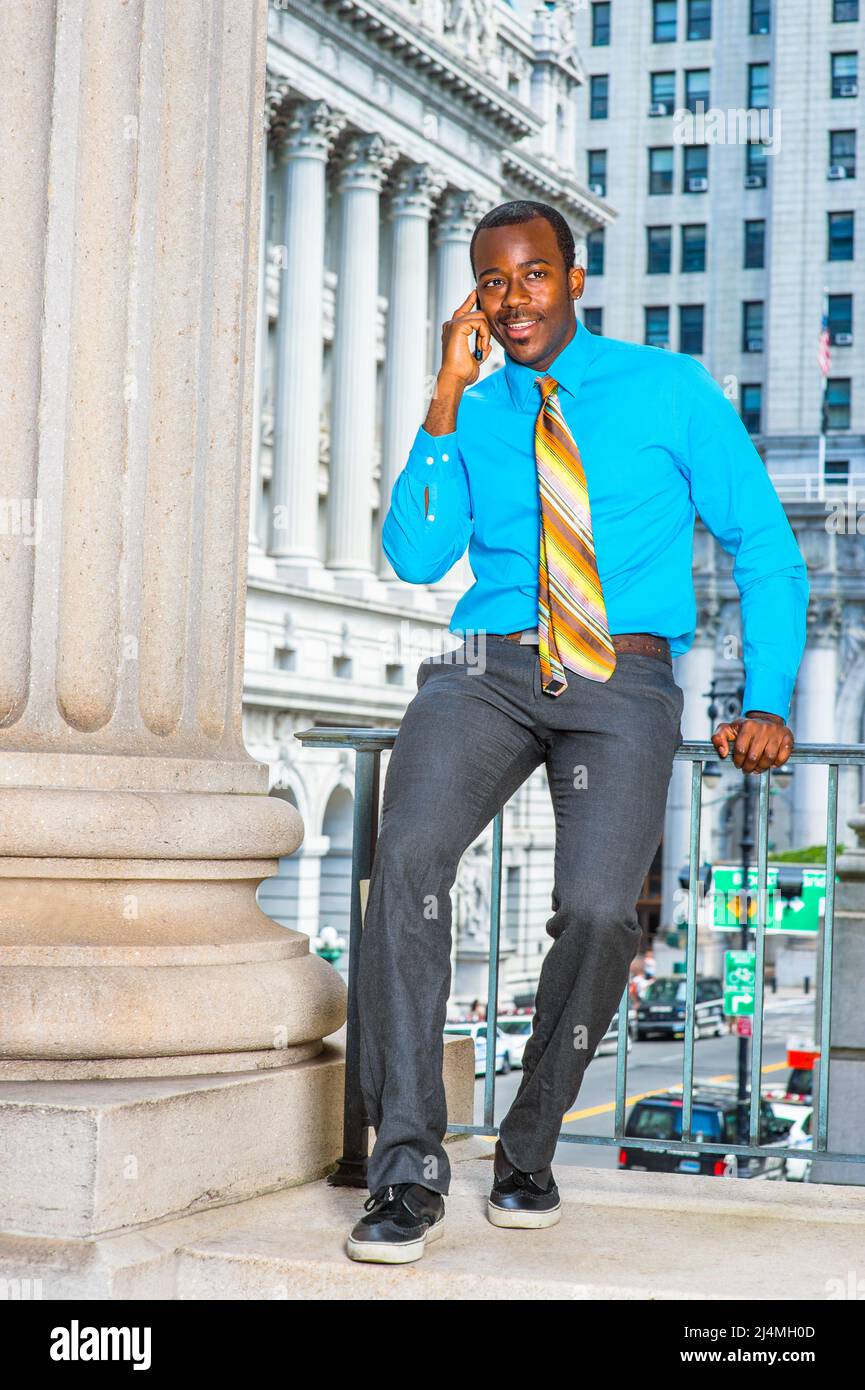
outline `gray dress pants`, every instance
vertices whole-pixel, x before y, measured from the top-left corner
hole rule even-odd
[[[461,857],[536,767],[544,762],[554,808],[556,841],[550,917],[545,930],[553,939],[540,972],[532,1036],[526,1045],[519,1091],[500,1126],[501,1145],[512,1165],[531,1173],[553,1158],[563,1116],[574,1103],[586,1067],[617,1009],[640,941],[635,902],[662,837],[666,798],[681,727],[684,696],[666,659],[620,651],[611,679],[600,683],[570,672],[566,691],[555,698],[541,691],[538,647],[483,633],[455,650],[423,660],[417,672],[418,690],[406,709],[385,774],[379,835],[370,876],[358,970],[362,1094],[377,1139],[367,1167],[369,1191],[400,1182],[418,1182],[443,1194],[449,1191],[450,1165],[443,1144],[448,1117],[442,1075],[444,1025],[451,980],[451,890]]]

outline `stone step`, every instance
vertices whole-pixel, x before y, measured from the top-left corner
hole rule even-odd
[[[865,1230],[865,1192],[862,1188],[563,1167],[556,1172],[564,1207],[560,1224],[539,1232],[502,1230],[489,1224],[484,1211],[491,1177],[491,1144],[472,1138],[452,1146],[453,1181],[446,1203],[446,1232],[416,1264],[379,1267],[350,1261],[344,1253],[345,1236],[361,1212],[365,1191],[329,1188],[323,1181],[257,1199],[237,1208],[237,1219],[212,1235],[188,1236],[178,1251],[176,1297],[183,1299],[375,1300],[386,1299],[504,1300],[509,1299],[824,1299],[842,1296],[851,1272],[860,1268]]]

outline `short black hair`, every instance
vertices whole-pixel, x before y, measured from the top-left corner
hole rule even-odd
[[[474,230],[469,248],[472,271],[476,275],[474,256],[475,243],[480,230],[524,223],[539,217],[544,219],[553,227],[566,272],[573,267],[575,260],[575,243],[573,234],[565,218],[552,206],[541,202],[529,200],[514,200],[495,207],[485,214]]]

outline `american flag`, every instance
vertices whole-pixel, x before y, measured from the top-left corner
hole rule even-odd
[[[821,330],[818,342],[818,362],[823,378],[828,377],[831,366],[831,356],[828,314],[824,311],[821,322]]]

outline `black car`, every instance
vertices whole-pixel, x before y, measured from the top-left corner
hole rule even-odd
[[[641,1040],[655,1035],[667,1038],[684,1035],[686,983],[683,975],[657,977],[648,987],[637,1007],[637,1037]],[[722,981],[718,978],[698,977],[696,984],[695,1009],[695,1037],[719,1036],[728,1031],[723,1009],[724,994]]]
[[[739,1156],[728,1164],[723,1153],[705,1153],[698,1150],[674,1152],[623,1147],[619,1151],[618,1168],[647,1171],[681,1172],[723,1177],[732,1167],[739,1178],[781,1180],[784,1176],[786,1158],[768,1152],[758,1157]],[[692,1140],[713,1143],[737,1143],[737,1099],[734,1091],[708,1086],[694,1088],[691,1118]],[[635,1102],[626,1121],[625,1138],[682,1141],[683,1097],[677,1092],[668,1090]],[[791,1121],[776,1116],[769,1101],[761,1101],[760,1144],[785,1146]],[[745,1118],[746,1134],[749,1113],[746,1109]]]

